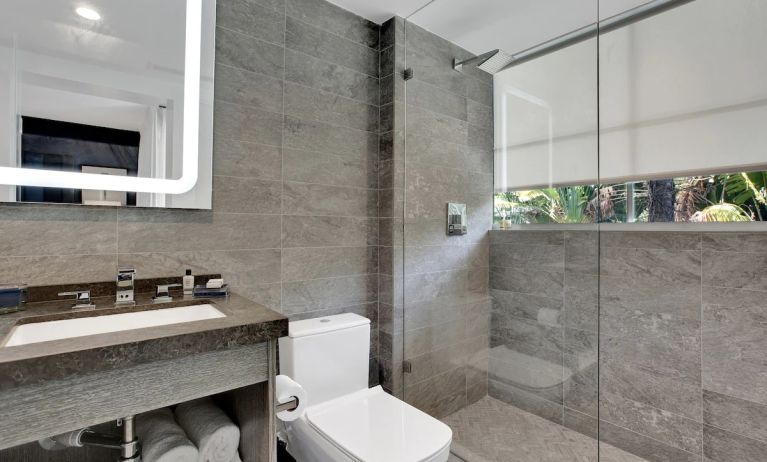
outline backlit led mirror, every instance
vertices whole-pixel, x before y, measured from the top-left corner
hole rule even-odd
[[[211,209],[215,0],[82,0],[5,0],[0,18],[0,202],[37,202],[94,205]]]

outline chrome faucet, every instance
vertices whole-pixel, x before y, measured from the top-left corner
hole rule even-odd
[[[73,306],[72,305],[72,310],[77,311],[94,310],[96,307],[96,305],[92,303],[91,298],[90,290],[78,290],[80,291],[62,292],[57,295],[61,297],[66,296],[75,296],[75,302]]]
[[[153,299],[153,303],[160,303],[169,302],[173,300],[173,298],[170,294],[170,288],[182,287],[182,284],[165,284],[161,285],[158,285],[156,289],[156,293]]]
[[[136,271],[134,268],[119,268],[118,271],[116,281],[116,292],[115,305],[135,305],[134,290]]]

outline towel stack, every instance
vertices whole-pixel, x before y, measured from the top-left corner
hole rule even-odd
[[[222,410],[217,407],[209,397],[181,404],[175,409],[175,416],[168,408],[141,414],[137,419],[137,431],[142,447],[142,462],[241,462],[238,452],[240,433],[239,429]]]
[[[182,428],[178,426],[171,411],[167,409],[161,409],[139,415],[136,420],[136,429],[142,448],[142,460],[146,462],[186,462],[198,460],[199,453],[197,447],[191,442]]]
[[[222,410],[217,407],[209,397],[181,404],[175,410],[176,419],[199,450],[198,462],[232,462],[239,461],[238,449],[240,436],[239,429]]]

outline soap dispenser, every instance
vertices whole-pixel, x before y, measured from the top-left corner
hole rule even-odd
[[[182,279],[183,291],[184,295],[192,295],[194,287],[194,277],[191,269],[187,269],[185,274]]]

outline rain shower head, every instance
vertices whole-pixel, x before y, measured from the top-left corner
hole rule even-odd
[[[505,68],[513,60],[512,56],[498,49],[496,49],[478,56],[461,61],[453,60],[453,68],[460,71],[464,65],[472,65],[490,74],[494,74]]]

